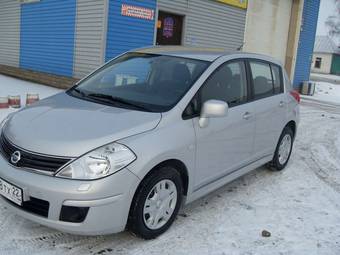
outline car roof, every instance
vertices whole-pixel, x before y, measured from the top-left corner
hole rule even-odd
[[[140,48],[132,51],[133,52],[149,54],[156,54],[170,56],[189,58],[194,59],[212,62],[218,58],[224,56],[233,55],[237,55],[243,58],[255,58],[264,60],[272,62],[281,65],[281,63],[272,57],[260,54],[251,53],[240,51],[227,51],[221,48],[208,48],[204,47],[184,46],[155,46],[153,47]]]
[[[213,61],[219,57],[227,54],[227,52],[222,49],[214,48],[195,47],[175,46],[156,46],[154,47],[143,48],[135,50],[134,51],[134,52],[151,54],[157,54],[171,56],[183,57],[201,60],[209,61]]]

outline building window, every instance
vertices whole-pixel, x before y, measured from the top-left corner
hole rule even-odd
[[[315,61],[315,63],[314,67],[320,69],[321,67],[322,58],[318,57],[317,57]]]
[[[157,32],[156,45],[181,45],[182,43],[182,36],[184,20],[184,16],[174,14],[161,11],[159,11],[158,16],[157,28]]]

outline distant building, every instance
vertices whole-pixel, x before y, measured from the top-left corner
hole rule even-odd
[[[311,71],[315,73],[334,74],[340,75],[340,48],[336,46],[334,42],[327,36],[317,36],[315,42],[314,50],[313,55],[313,60],[311,68]]]

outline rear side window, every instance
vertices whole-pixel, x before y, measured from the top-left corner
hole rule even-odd
[[[250,62],[250,66],[252,75],[254,90],[254,95],[255,99],[261,98],[273,95],[273,84],[271,70],[270,66],[268,63],[260,62]]]
[[[279,66],[265,62],[259,61],[250,61],[250,65],[253,83],[254,98],[257,99],[274,95],[278,94],[283,92],[283,84],[282,80],[281,69]]]

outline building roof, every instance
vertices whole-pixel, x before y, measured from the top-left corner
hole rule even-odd
[[[336,54],[340,54],[340,50],[333,41],[332,39],[327,36],[316,36],[314,47],[314,53],[327,53]]]

